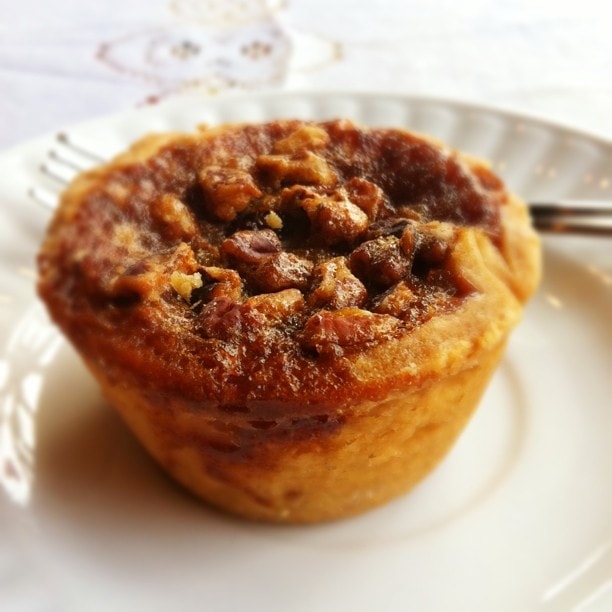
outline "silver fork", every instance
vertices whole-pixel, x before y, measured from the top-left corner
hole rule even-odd
[[[535,228],[541,232],[564,234],[577,234],[595,236],[612,236],[612,203],[600,200],[561,200],[545,202],[541,201],[530,202],[529,207]],[[77,174],[105,161],[104,157],[75,142],[66,133],[62,132],[56,135],[55,144],[49,151],[46,159],[39,167],[40,173],[49,179],[49,187],[31,187],[28,192],[30,198],[45,208],[52,210],[57,206],[58,192],[70,182]]]
[[[57,205],[59,193],[77,174],[105,162],[105,158],[76,143],[63,131],[56,135],[54,144],[47,153],[46,159],[39,165],[38,170],[43,177],[51,180],[47,181],[48,187],[29,187],[28,196],[43,207],[53,211]]]

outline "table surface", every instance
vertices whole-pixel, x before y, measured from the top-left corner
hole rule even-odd
[[[185,91],[199,90],[212,96],[233,89],[371,90],[397,92],[463,100],[536,115],[612,138],[612,36],[612,6],[599,0],[564,3],[553,0],[530,2],[523,0],[438,0],[379,0],[375,3],[320,0],[149,0],[116,1],[64,0],[60,4],[37,0],[0,1],[0,117],[0,149],[80,121],[132,107],[150,104]]]

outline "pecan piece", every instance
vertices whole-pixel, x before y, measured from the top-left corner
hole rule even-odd
[[[271,229],[261,230],[244,230],[236,232],[224,241],[221,246],[221,251],[238,269],[255,291],[268,293],[290,288],[304,289],[308,284],[313,264],[308,260],[291,253],[284,252],[279,238]]]
[[[293,155],[260,155],[256,161],[257,168],[277,185],[284,184],[301,184],[325,186],[334,185],[337,181],[337,175],[324,158],[317,155],[311,151],[303,151]]]
[[[286,206],[299,208],[305,212],[311,224],[311,230],[324,244],[331,245],[343,243],[351,243],[358,239],[368,227],[369,219],[365,213],[348,199],[346,193],[342,190],[320,193],[311,188],[296,186],[285,190],[281,195],[282,200]]]
[[[355,275],[369,283],[377,286],[388,287],[396,283],[409,274],[411,267],[411,260],[405,257],[401,251],[399,239],[394,236],[384,236],[363,243],[350,254],[350,266]]]
[[[455,234],[454,229],[451,224],[435,221],[419,226],[419,232],[416,255],[420,262],[430,265],[434,265],[442,263],[446,258]]]
[[[271,254],[264,258],[256,268],[243,270],[243,273],[257,291],[268,293],[290,288],[305,289],[308,284],[313,265],[310,261],[294,254],[283,251]]]
[[[415,255],[419,240],[418,232],[414,223],[409,222],[405,227],[400,237],[400,246],[403,253],[406,257],[412,261]]]
[[[281,243],[275,232],[269,229],[264,229],[260,230],[242,230],[236,232],[224,240],[220,247],[221,253],[227,257],[231,262],[242,264],[259,264],[270,254],[279,252],[282,247]]]
[[[304,307],[304,298],[301,292],[297,289],[288,289],[274,293],[267,293],[251,297],[244,302],[245,309],[251,310],[263,316],[268,324],[274,324],[285,320],[292,315],[303,311]]]
[[[389,289],[378,298],[376,303],[372,310],[377,313],[381,314],[385,314],[400,318],[408,311],[417,298],[413,290],[405,281],[401,281]]]
[[[200,326],[202,334],[206,337],[229,341],[235,339],[241,334],[243,325],[243,305],[235,301],[225,297],[219,297],[212,300],[204,305],[200,314]]]
[[[380,237],[393,236],[400,238],[408,226],[413,224],[412,220],[400,217],[388,217],[371,224],[368,229],[365,235],[365,240],[372,240]]]
[[[242,281],[240,275],[235,270],[212,266],[202,268],[207,282],[202,298],[206,300],[222,297],[237,301],[241,300],[243,294]]]
[[[229,168],[213,165],[201,170],[198,178],[211,214],[219,220],[227,222],[234,220],[238,213],[242,212],[254,198],[261,196],[262,194],[249,173],[239,169]]]
[[[354,276],[348,267],[345,257],[337,257],[322,263],[315,270],[313,283],[315,288],[309,297],[308,302],[311,307],[323,307],[335,310],[351,306],[362,306],[367,298],[367,290],[360,280]]]
[[[205,305],[200,314],[200,330],[205,337],[214,338],[230,342],[235,342],[241,338],[246,341],[251,340],[294,315],[303,311],[304,305],[304,297],[298,289],[289,289],[275,293],[253,296],[242,303],[223,297],[215,298]]]
[[[331,354],[340,355],[347,349],[355,348],[388,338],[400,327],[401,323],[394,317],[382,314],[375,314],[368,311],[356,308],[345,308],[333,312],[324,310],[313,315],[308,319],[300,337],[300,344],[304,349],[314,351],[320,354]]]
[[[118,303],[135,303],[139,301],[156,301],[168,289],[168,285],[173,285],[171,278],[174,273],[185,275],[193,275],[197,270],[198,265],[192,249],[188,244],[182,242],[170,253],[164,252],[138,260],[123,268],[119,272],[110,282],[108,288],[111,298]],[[193,281],[197,284],[196,276]]]
[[[197,227],[192,213],[189,209],[180,199],[173,195],[166,193],[159,198],[153,201],[151,205],[151,215],[161,223],[163,233],[170,238],[179,239],[188,239],[194,236],[197,231]]]
[[[274,153],[297,153],[306,149],[312,149],[324,147],[328,144],[330,139],[328,134],[323,128],[312,125],[302,125],[293,132],[283,139],[277,141],[274,145],[273,149]]]
[[[380,210],[384,203],[384,193],[381,188],[371,182],[359,177],[354,177],[347,182],[344,187],[348,195],[349,200],[358,206],[362,211],[366,213],[370,220],[376,219]]]

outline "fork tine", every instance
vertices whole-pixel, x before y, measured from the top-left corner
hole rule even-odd
[[[70,166],[60,163],[54,163],[55,160],[48,155],[50,161],[43,163],[39,166],[39,171],[44,175],[51,179],[56,183],[58,183],[62,186],[66,186],[74,177],[79,172]]]
[[[80,145],[75,144],[69,136],[63,132],[59,132],[55,138],[55,146],[48,151],[47,156],[47,160],[39,166],[40,172],[50,178],[64,186],[68,184],[77,174],[89,168],[93,165],[104,161],[103,157]]]
[[[51,149],[48,154],[49,158],[56,162],[69,168],[76,172],[80,172],[86,169],[90,165],[80,163],[63,155],[56,150],[55,149]]]
[[[30,188],[28,191],[28,196],[34,201],[41,206],[47,210],[54,210],[57,205],[57,196],[48,191],[35,188]]]
[[[103,157],[82,146],[75,144],[65,132],[61,132],[56,135],[57,141],[62,144],[66,147],[74,152],[86,157],[91,161],[98,163],[106,161]]]

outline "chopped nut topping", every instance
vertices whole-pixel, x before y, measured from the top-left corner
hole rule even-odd
[[[417,232],[415,224],[411,223],[408,223],[401,234],[400,239],[400,248],[405,257],[406,257],[412,261],[414,257],[416,249],[418,245],[419,238]]]
[[[194,334],[231,343],[227,354],[238,355],[237,346],[260,353],[285,350],[290,361],[297,353],[309,359],[340,354],[383,339],[401,328],[406,332],[435,314],[450,309],[475,290],[450,256],[460,227],[477,225],[493,239],[500,239],[499,208],[504,199],[503,187],[486,169],[469,167],[455,156],[421,138],[392,130],[359,128],[344,120],[317,124],[280,121],[262,125],[229,126],[194,140],[186,138],[174,147],[171,140],[158,153],[116,168],[100,190],[87,195],[87,214],[76,219],[71,233],[86,233],[91,219],[99,223],[85,247],[69,235],[71,265],[96,289],[110,309],[135,307],[155,301],[171,321],[182,320],[194,325]]]
[[[329,143],[329,136],[326,131],[319,127],[311,125],[305,125],[300,127],[285,138],[276,142],[273,148],[274,153],[298,153],[306,149],[313,149],[325,146]]]
[[[181,200],[171,194],[163,194],[161,198],[154,200],[151,206],[151,211],[152,215],[161,221],[164,226],[164,232],[172,238],[185,240],[194,236],[197,230],[197,226],[193,217],[193,213],[189,210]]]
[[[297,289],[288,289],[274,293],[266,293],[254,296],[246,300],[244,304],[246,308],[252,309],[265,316],[269,324],[286,321],[289,316],[296,313],[302,312],[304,308],[304,298],[301,292]]]
[[[205,289],[206,289],[206,298],[211,299],[222,297],[237,301],[242,299],[243,290],[241,277],[236,270],[210,266],[202,268],[207,282]]]
[[[337,182],[338,178],[335,172],[323,158],[310,151],[305,151],[292,156],[282,155],[260,155],[257,159],[256,164],[258,168],[279,185],[301,183],[299,184],[328,186],[333,185]]]
[[[272,292],[290,288],[305,289],[308,284],[311,271],[313,267],[313,263],[292,253],[280,252],[271,254],[263,259],[261,263],[253,270],[245,270],[245,275],[257,290],[263,292]]]
[[[438,264],[444,261],[451,245],[454,240],[454,230],[451,224],[435,222],[431,222],[420,227],[419,234],[419,240],[417,245],[418,255],[421,260],[430,264]]]
[[[268,293],[290,288],[297,288],[302,289],[307,286],[313,263],[304,258],[281,250],[282,246],[278,237],[271,229],[257,230],[244,230],[234,233],[221,244],[221,251],[238,269],[256,291]]]
[[[271,210],[264,218],[264,219],[269,227],[274,230],[279,230],[283,228],[283,222],[281,217],[275,212]]]
[[[199,173],[199,180],[212,215],[222,221],[232,221],[236,215],[244,210],[254,198],[261,196],[261,192],[248,172],[241,170],[213,165],[205,168]]]
[[[223,297],[213,299],[204,305],[200,314],[201,330],[204,336],[229,341],[239,336],[242,330],[243,318],[243,305],[230,299]]]
[[[115,300],[126,301],[122,298],[133,298],[133,301],[156,301],[168,288],[168,278],[174,275],[190,276],[196,271],[197,265],[193,251],[187,243],[180,243],[169,255],[165,253],[153,255],[134,260],[129,265],[121,268],[109,284],[108,293]],[[180,293],[171,279],[170,284]],[[179,276],[175,276],[179,285],[181,281]]]
[[[339,190],[335,190],[330,193],[319,193],[313,189],[301,187],[294,187],[284,190],[282,195],[283,200],[303,210],[306,214],[311,224],[311,232],[320,238],[325,244],[332,245],[340,243],[351,243],[358,239],[368,226],[369,221],[367,215],[356,205],[349,201],[345,193]]]
[[[362,306],[367,298],[367,291],[363,284],[353,275],[348,267],[344,257],[337,257],[323,263],[318,266],[314,273],[314,282],[315,288],[308,300],[310,306],[335,310],[352,306]]]
[[[170,281],[175,290],[185,301],[189,302],[191,298],[191,295],[194,289],[197,289],[203,286],[202,278],[200,273],[196,272],[192,274],[185,274],[179,271],[175,271],[171,274]]]
[[[364,237],[366,240],[370,240],[382,237],[393,236],[400,238],[402,236],[407,227],[413,226],[413,223],[409,219],[393,216],[395,217],[388,217],[375,222],[370,225]]]
[[[375,313],[386,314],[401,318],[404,313],[408,310],[411,304],[415,301],[416,297],[413,291],[405,281],[402,281],[392,287],[386,292],[379,299],[373,309]]]
[[[391,235],[374,239],[363,243],[350,254],[350,267],[356,275],[367,283],[382,287],[388,287],[402,279],[411,271],[411,261],[404,256],[400,248],[399,239]]]
[[[374,314],[368,311],[355,308],[346,308],[331,312],[323,310],[313,315],[308,319],[301,336],[301,344],[306,349],[314,350],[318,353],[341,354],[344,349],[387,338],[395,332],[400,326],[400,321],[394,317],[381,314]]]
[[[344,186],[350,201],[358,206],[367,215],[370,220],[376,220],[384,202],[384,194],[381,188],[375,184],[367,180],[357,177],[348,181]]]
[[[221,253],[227,257],[233,262],[245,264],[257,264],[262,262],[265,257],[272,253],[279,252],[282,247],[279,238],[272,230],[266,229],[260,231],[250,230],[244,230],[236,232],[221,243]]]

